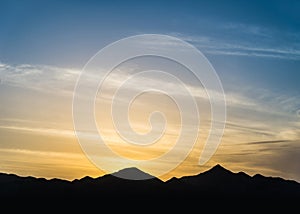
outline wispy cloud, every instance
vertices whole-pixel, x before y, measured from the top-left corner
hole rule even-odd
[[[80,74],[81,70],[76,69],[62,68],[44,65],[28,65],[24,64],[15,66],[1,63],[0,66],[0,78],[4,84],[16,85],[20,87],[29,88],[49,93],[54,93],[60,96],[65,94],[69,96],[73,95],[75,85],[76,81]],[[297,116],[297,112],[300,108],[300,97],[276,93],[262,89],[251,88],[243,91],[241,89],[226,92],[226,101],[228,106],[239,108],[255,109],[256,111],[267,112],[271,111],[277,114],[281,114],[285,113]],[[176,95],[186,95],[178,89],[178,83],[169,82],[156,76],[148,76],[150,75],[136,77],[131,81],[126,90],[140,91],[146,88],[156,88],[156,86],[162,86]],[[126,67],[125,69],[117,70],[105,81],[105,87],[104,92],[107,94],[102,94],[101,98],[111,98],[113,90],[111,90],[121,85],[121,83],[129,77],[137,67]],[[195,98],[208,99],[207,93],[213,93],[205,89],[201,84],[197,85],[185,84],[186,88],[190,91]],[[217,93],[216,97],[221,97],[221,95]],[[207,42],[207,39],[202,40]]]
[[[75,132],[72,130],[53,129],[45,128],[26,127],[14,126],[8,126],[2,125],[1,124],[0,129],[6,129],[18,131],[22,131],[29,132],[37,134],[41,134],[57,136],[70,137],[75,137]]]
[[[263,141],[249,142],[246,144],[253,145],[257,145],[270,144],[285,143],[291,142],[291,140],[275,140],[271,141]]]
[[[66,68],[61,68],[53,66],[41,65],[31,65],[27,64],[15,65],[11,65],[0,63],[0,76],[2,84],[6,84],[43,91],[45,92],[56,93],[59,91],[61,94],[68,93],[71,91],[73,91],[76,80],[81,70]]]
[[[38,150],[18,149],[4,148],[0,148],[0,152],[11,153],[18,154],[18,155],[22,154],[22,155],[26,154],[27,155],[31,155],[50,158],[67,158],[65,157],[72,158],[78,158],[82,156],[83,155],[79,153],[63,152],[46,151]]]
[[[257,103],[259,108],[266,110],[268,112],[273,112],[279,115],[289,115],[295,118],[296,118],[297,114],[297,112],[300,108],[300,96],[297,94],[287,94],[283,92],[280,93],[265,89],[259,88],[255,88],[249,89],[249,88],[239,92],[244,95],[246,97],[253,102]]]
[[[273,32],[268,29],[264,27],[260,26],[247,24],[241,23],[235,23],[231,22],[229,23],[225,23],[218,27],[225,30],[238,31],[241,33],[248,35],[254,36],[265,37],[269,38]]]
[[[290,43],[288,46],[285,42],[280,42],[275,39],[277,39],[276,34],[279,34],[276,31],[259,26],[251,25],[247,25],[240,23],[225,23],[217,27],[223,32],[227,33],[228,35],[223,37],[215,36],[199,36],[189,35],[178,33],[171,33],[169,34],[180,38],[194,45],[198,48],[205,53],[216,55],[226,55],[241,56],[256,57],[273,58],[293,60],[300,60],[300,40],[291,35],[292,40],[288,42],[295,42],[291,47]],[[248,39],[242,39],[246,37]]]

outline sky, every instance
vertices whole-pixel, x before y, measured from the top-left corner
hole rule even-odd
[[[139,34],[162,34],[177,37],[193,45],[202,52],[213,66],[221,81],[225,92],[227,105],[227,121],[221,144],[212,158],[203,166],[198,165],[198,159],[209,129],[209,120],[205,123],[194,148],[184,162],[161,178],[166,180],[174,176],[178,177],[200,173],[218,163],[235,172],[243,171],[251,175],[259,173],[269,176],[277,176],[300,181],[300,72],[300,5],[299,1],[200,1],[53,1],[13,1],[0,0],[0,7],[0,157],[0,172],[51,178],[56,177],[70,180],[88,175],[94,177],[102,175],[106,172],[98,168],[86,157],[79,144],[73,129],[72,106],[73,92],[78,78],[87,61],[105,46],[122,38]],[[157,108],[163,111],[168,119],[170,129],[159,145],[148,148],[134,148],[130,145],[123,144],[107,115],[110,107],[106,101],[101,101],[101,97],[111,97],[116,86],[125,78],[134,72],[138,63],[140,69],[153,64],[164,65],[157,59],[141,59],[123,64],[115,75],[108,79],[106,83],[107,90],[97,96],[96,109],[96,116],[101,134],[116,152],[128,158],[144,159],[156,157],[166,151],[178,131],[178,113],[172,100],[164,99],[155,94],[146,95],[139,100],[130,114],[134,122],[133,129],[146,133],[149,128],[145,122],[150,111]],[[199,87],[193,89],[197,97],[197,103],[203,107],[200,117],[205,119],[210,112],[207,97],[201,95],[203,91]],[[153,86],[163,84],[158,77],[139,78],[138,83],[133,82],[127,91],[134,91],[139,87],[149,84]],[[155,175],[159,173],[154,166],[144,165],[142,169]],[[112,170],[116,170],[112,157],[105,157],[112,165]],[[193,86],[192,77],[187,77],[188,85]],[[176,85],[169,84],[169,88],[176,90]],[[184,72],[177,67],[176,72]]]

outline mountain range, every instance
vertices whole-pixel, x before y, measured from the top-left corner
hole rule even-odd
[[[139,176],[150,176],[136,168],[126,168],[115,173],[96,178],[86,177],[69,181],[57,179],[52,179],[48,180],[43,178],[25,177],[21,177],[11,174],[0,174],[0,198],[19,197],[45,197],[80,198],[95,197],[99,198],[104,197],[111,197],[115,198],[124,197],[140,198],[145,196],[169,198],[192,198],[196,197],[201,199],[210,198],[242,198],[259,199],[270,198],[275,199],[294,198],[300,198],[300,184],[295,181],[287,180],[280,178],[268,177],[258,174],[250,176],[243,172],[234,173],[224,168],[219,164],[207,171],[194,176],[187,176],[180,178],[173,178],[165,182],[155,177],[147,180],[128,180],[117,177],[118,174],[134,173]]]

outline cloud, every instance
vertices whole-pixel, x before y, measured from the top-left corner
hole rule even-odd
[[[246,135],[247,135],[248,132],[248,135],[259,135],[266,136],[269,138],[274,137],[275,135],[274,131],[263,122],[257,121],[253,119],[251,120],[248,119],[250,118],[243,118],[242,121],[235,120],[237,119],[233,117],[230,121],[227,121],[226,126],[227,131],[232,131],[229,133],[242,133]]]
[[[275,140],[271,141],[263,141],[249,142],[246,144],[251,145],[259,145],[270,144],[285,143],[291,142],[291,140]]]
[[[12,153],[20,155],[31,155],[50,158],[67,158],[65,157],[72,158],[77,158],[82,156],[83,155],[79,153],[63,152],[45,151],[38,150],[18,149],[4,148],[0,148],[0,153],[4,152],[7,153]]]
[[[251,48],[244,47],[240,49],[236,48],[221,50],[203,50],[207,53],[214,55],[226,55],[239,56],[258,57],[275,58],[280,59],[299,60],[300,58],[300,54],[297,53],[297,54],[290,53],[288,52],[284,54],[282,53],[278,53],[279,50],[272,52],[270,50],[266,49],[258,51],[256,50],[251,50]]]
[[[64,94],[72,92],[74,88],[76,80],[81,70],[75,69],[65,68],[61,68],[53,66],[41,65],[28,65],[30,64],[12,65],[5,64],[1,63],[0,66],[0,73],[1,83],[26,88],[37,90],[50,93],[55,93],[60,92],[60,94]]]
[[[96,177],[100,176],[105,173],[91,164],[80,151],[75,153],[76,152],[48,151],[39,150],[31,149],[20,149],[4,148],[0,148],[1,164],[0,168],[1,172],[17,174],[23,176],[31,176],[49,178],[61,178],[71,180],[75,178],[79,178],[83,177],[87,174],[91,176]]]
[[[275,114],[283,116],[290,116],[295,119],[297,115],[297,111],[300,107],[300,97],[299,95],[295,95],[285,94],[284,92],[280,93],[276,93],[272,91],[265,89],[256,88],[254,89],[246,89],[250,92],[239,92],[245,95],[243,96],[249,97],[250,100],[259,104],[258,106],[268,112],[272,112]]]
[[[300,159],[300,155],[299,139],[297,140],[287,140],[269,141],[257,142],[260,149],[253,149],[256,154],[249,156],[253,160],[253,156],[256,156],[255,161],[252,160],[252,167],[256,167],[260,168],[265,171],[267,169],[273,169],[274,172],[267,173],[266,175],[271,174],[269,175],[284,177],[289,179],[298,180],[300,179],[299,163]],[[255,144],[257,143],[253,142],[255,146]]]
[[[66,130],[58,129],[42,128],[26,127],[14,126],[10,126],[0,125],[0,129],[6,129],[18,131],[22,131],[29,132],[37,134],[51,135],[56,136],[71,137],[75,137],[75,134],[73,130]]]
[[[267,37],[269,38],[272,33],[269,29],[266,28],[261,26],[245,24],[241,23],[236,23],[230,22],[232,23],[226,23],[220,26],[221,29],[235,31],[239,31],[240,33],[247,34],[252,36]]]
[[[292,46],[289,44],[285,44],[282,42],[279,43],[275,35],[279,33],[262,27],[261,26],[247,25],[239,23],[226,23],[220,26],[217,26],[221,31],[229,34],[228,37],[206,36],[195,36],[187,35],[179,33],[170,33],[170,35],[180,38],[194,45],[202,51],[209,54],[216,55],[223,55],[244,56],[253,57],[272,58],[292,60],[300,60],[300,44],[299,39],[289,36],[292,38],[288,42],[295,42]],[[229,36],[233,34],[235,39],[232,41],[233,36]],[[242,39],[246,37],[248,39]]]
[[[300,130],[299,118],[297,114],[300,104],[300,97],[276,93],[263,89],[249,88],[245,89],[241,88],[234,88],[226,93],[226,98],[228,118],[226,128],[227,132],[235,135],[238,133],[244,135],[248,133],[254,136],[267,136],[274,140],[282,139],[289,140],[296,139],[300,136],[298,130]],[[62,95],[72,97],[77,78],[80,74],[80,70],[56,67],[44,65],[14,65],[1,64],[0,69],[0,74],[5,77],[4,84],[9,84],[19,86],[21,91],[23,87],[41,91],[47,93],[53,93],[58,97]],[[144,88],[155,88],[157,85],[166,87],[169,92],[180,96],[184,99],[186,94],[178,90],[178,85],[173,82],[168,82],[155,76],[139,76],[127,86],[128,94],[138,91],[140,91]],[[100,98],[110,100],[113,95],[113,91],[125,80],[140,67],[132,66],[134,67],[124,67],[120,70],[116,70],[105,82],[105,86],[107,90],[104,90]],[[12,129],[42,134],[53,134],[69,136],[75,136],[72,130],[60,131],[55,129],[39,129],[32,127],[37,125],[19,125],[14,123],[6,124],[0,128]],[[186,83],[187,88],[200,104],[202,112],[206,112],[202,101],[209,101],[205,88],[201,85],[192,84]],[[217,93],[216,97],[222,96]],[[120,97],[121,101],[125,97]],[[50,112],[45,109],[44,112]],[[255,138],[251,140],[256,142]],[[19,107],[14,106],[15,109]]]
[[[44,65],[31,65],[25,64],[13,66],[1,63],[0,66],[0,78],[2,79],[2,83],[37,90],[48,93],[54,93],[58,96],[67,95],[72,97],[77,78],[79,77],[81,71],[77,69],[62,68]],[[289,115],[298,116],[297,113],[300,107],[300,97],[274,93],[274,92],[263,89],[259,89],[253,88],[242,91],[239,87],[238,89],[233,88],[232,90],[225,93],[227,106],[237,109],[247,109],[269,114],[280,115],[284,116]],[[178,84],[173,82],[169,82],[156,76],[152,77],[148,75],[147,77],[140,75],[133,80],[128,86],[126,90],[133,91],[140,91],[144,88],[155,88],[162,85],[174,94],[183,96],[187,94],[182,92],[178,88]],[[100,98],[111,99],[113,89],[121,85],[121,83],[129,77],[138,67],[123,67],[123,69],[116,70],[110,77],[106,79],[105,84],[106,89]],[[208,91],[199,83],[198,85],[185,83],[185,85],[195,98],[208,100],[207,91],[211,94],[216,92]],[[221,97],[224,95],[216,94],[216,97]],[[207,41],[207,39],[203,39],[203,41]]]

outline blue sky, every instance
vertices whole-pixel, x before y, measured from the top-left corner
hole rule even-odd
[[[68,125],[64,125],[61,121],[71,121],[70,112],[71,98],[62,98],[57,95],[66,96],[72,92],[78,73],[88,60],[102,48],[110,43],[128,36],[147,33],[156,34],[165,34],[178,37],[192,44],[205,54],[219,75],[226,93],[228,104],[228,133],[240,136],[235,140],[250,145],[267,146],[259,149],[269,149],[277,158],[274,164],[266,165],[271,159],[257,158],[257,163],[252,163],[253,156],[243,162],[239,169],[248,169],[251,174],[251,167],[261,166],[265,173],[276,175],[290,173],[288,177],[300,180],[299,166],[295,162],[299,162],[300,152],[300,94],[299,74],[300,62],[300,2],[296,0],[283,1],[232,1],[113,1],[34,1],[0,0],[0,76],[1,80],[0,89],[1,104],[0,109],[0,129],[22,131],[34,130],[39,133],[46,132],[52,133],[58,126],[67,133]],[[226,164],[235,162],[224,157],[225,153],[217,155]],[[29,112],[34,106],[30,106],[34,104],[45,111]],[[39,122],[50,121],[45,127],[34,127]],[[248,144],[246,143],[267,141],[266,144]],[[9,139],[9,131],[4,136],[2,140]],[[8,146],[0,143],[0,151]],[[48,100],[56,100],[57,106]],[[225,138],[225,147],[230,140]],[[290,149],[285,148],[287,141]],[[52,119],[54,114],[58,120]],[[271,139],[275,144],[268,143]],[[25,104],[30,99],[31,104]],[[282,144],[277,142],[282,140]],[[291,160],[294,164],[289,164]]]
[[[0,56],[1,62],[9,64],[43,64],[67,67],[81,68],[89,58],[101,48],[118,39],[140,33],[160,33],[178,36],[194,44],[207,55],[218,71],[221,77],[225,79],[240,78],[242,82],[250,82],[261,87],[269,87],[294,93],[299,92],[298,71],[300,58],[299,47],[300,41],[299,34],[300,28],[299,1],[271,1],[231,1],[227,2],[219,1],[190,1],[186,2],[176,1],[153,1],[149,2],[131,1],[99,1],[74,1],[70,2],[64,1],[1,1],[1,13]],[[224,69],[219,69],[218,65]]]

